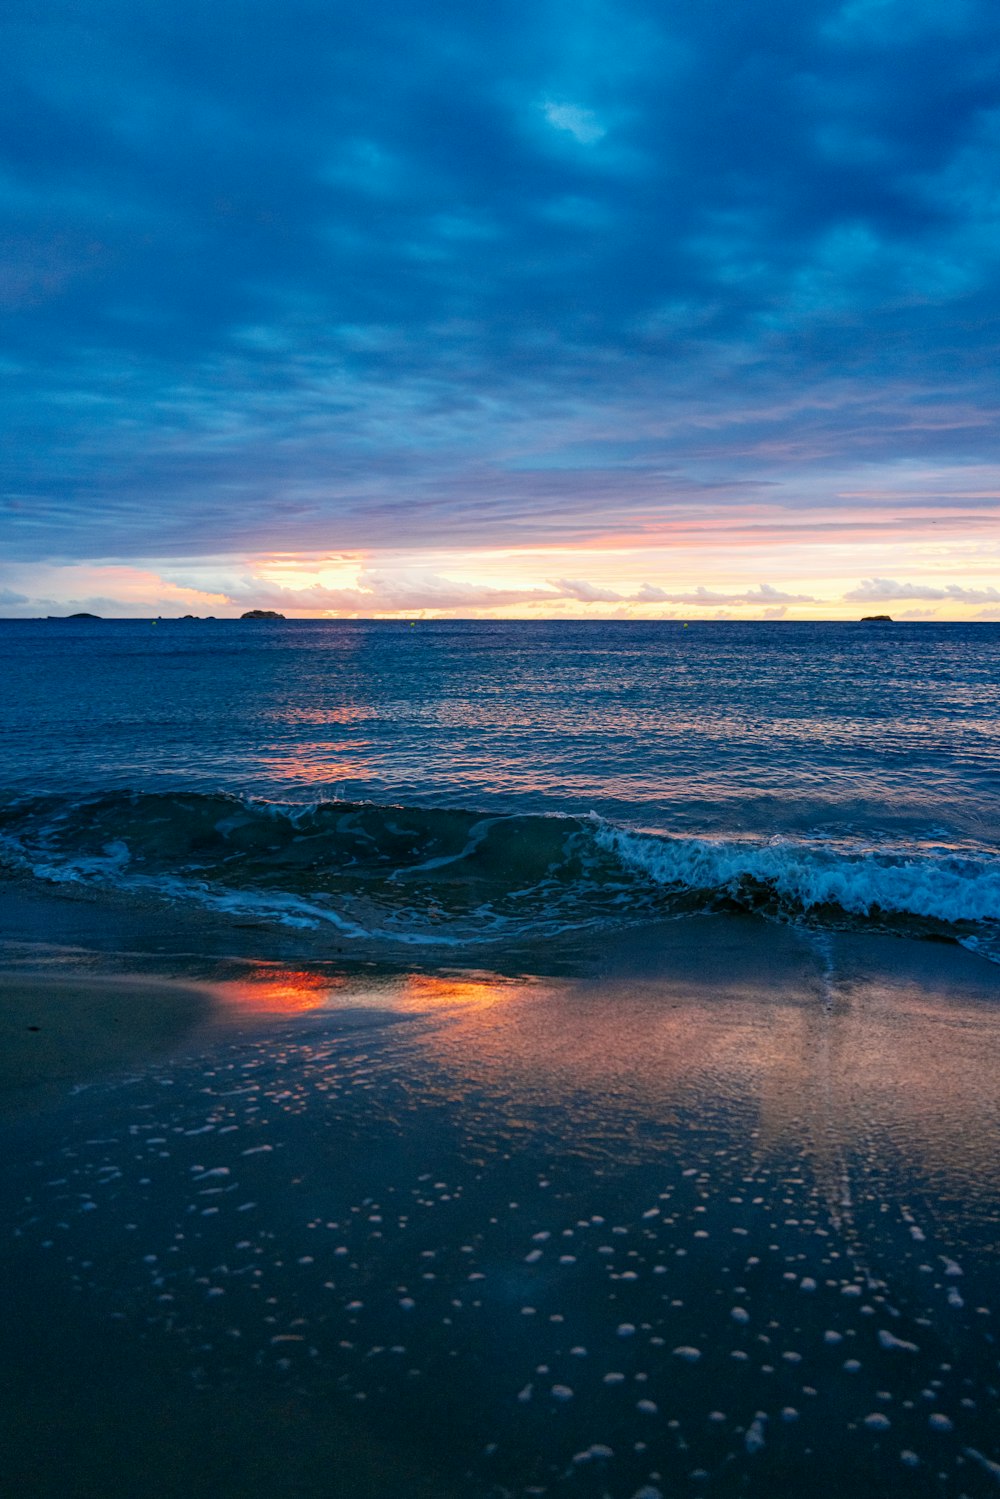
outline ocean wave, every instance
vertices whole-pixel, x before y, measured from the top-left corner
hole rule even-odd
[[[26,798],[0,805],[0,863],[44,881],[104,886],[173,901],[192,901],[226,914],[359,939],[448,946],[551,933],[575,927],[615,926],[698,910],[744,911],[819,924],[865,924],[923,935],[951,935],[989,954],[1000,951],[1000,854],[987,848],[865,842],[862,838],[698,837],[629,829],[591,814],[498,814],[457,809],[327,801],[306,805],[270,802],[226,794],[114,792],[78,798]]]
[[[595,836],[626,865],[661,885],[724,891],[753,905],[756,894],[808,911],[829,906],[850,915],[869,916],[876,912],[931,918],[946,923],[1000,921],[1000,857],[958,855],[943,848],[922,849],[919,853],[897,846],[857,846],[779,837],[760,843],[639,836],[612,825],[603,825]]]

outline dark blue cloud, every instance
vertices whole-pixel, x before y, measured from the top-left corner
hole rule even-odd
[[[8,435],[0,541],[8,556],[142,556],[214,551],[540,540],[655,527],[681,505],[831,507],[865,466],[935,465],[947,476],[927,491],[901,490],[903,506],[984,504],[983,470],[997,463],[996,326],[1000,248],[1000,12],[986,0],[771,0],[765,7],[678,3],[394,4],[132,0],[7,0],[0,38],[0,209],[3,213],[0,354]]]

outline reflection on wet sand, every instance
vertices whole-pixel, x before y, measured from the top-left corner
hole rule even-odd
[[[750,1115],[761,1153],[796,1145],[822,1174],[840,1182],[850,1155],[897,1149],[927,1172],[942,1173],[977,1194],[985,1182],[1000,1183],[1000,1071],[983,1067],[1000,1019],[993,968],[965,952],[878,938],[829,938],[822,971],[797,934],[768,929],[757,962],[711,980],[682,962],[651,971],[562,979],[466,972],[346,974],[329,964],[308,967],[259,962],[241,966],[240,975],[212,986],[225,1004],[237,1011],[278,1015],[331,1014],[344,1008],[385,1010],[420,1019],[420,1049],[458,1101],[473,1089],[509,1103],[519,1117],[529,1109],[571,1117],[578,1146],[613,1129],[618,1140],[641,1134],[642,1125],[706,1103]]]
[[[347,980],[341,975],[320,970],[296,968],[276,963],[259,961],[244,965],[240,977],[218,981],[213,986],[214,992],[225,1006],[238,1013],[247,1014],[295,1015],[321,1010],[330,1006],[347,987]]]
[[[222,1021],[193,1050],[107,1089],[83,1093],[0,1178],[15,1236],[0,1245],[0,1366],[21,1367],[26,1313],[2,1302],[4,1285],[49,1298],[60,1330],[52,1357],[81,1376],[120,1336],[139,1373],[147,1356],[175,1384],[262,1414],[261,1431],[282,1392],[302,1415],[310,1457],[287,1492],[319,1499],[332,1491],[321,1433],[355,1424],[365,1440],[342,1460],[336,1493],[366,1492],[363,1464],[385,1451],[414,1492],[459,1492],[467,1499],[636,1499],[699,1493],[757,1499],[875,1499],[904,1490],[919,1499],[986,1499],[1000,1453],[995,1413],[998,1081],[987,1057],[999,1030],[993,970],[960,950],[837,936],[820,952],[803,932],[704,920],[647,934],[639,958],[580,950],[577,976],[514,975],[229,961],[215,978]],[[245,1469],[239,1499],[274,1499]],[[202,1441],[195,1411],[180,1417],[179,1441]],[[123,1487],[111,1452],[100,1458],[107,1492]]]
[[[648,1125],[728,1108],[748,1123],[761,1158],[790,1147],[802,1154],[822,1183],[835,1220],[850,1206],[852,1164],[864,1159],[867,1170],[899,1153],[912,1169],[985,1204],[989,1190],[1000,1190],[1000,1072],[981,1065],[993,1046],[999,1019],[993,968],[966,952],[884,938],[827,938],[821,962],[802,935],[765,927],[759,948],[715,975],[709,987],[682,955],[652,971],[574,979],[461,971],[352,977],[330,969],[258,963],[218,988],[228,1004],[278,1015],[351,1009],[391,1010],[420,1021],[420,1050],[457,1106],[473,1090],[516,1118],[561,1116],[577,1150],[633,1147],[641,1154]]]
[[[456,1101],[472,1088],[511,1102],[519,1115],[528,1107],[572,1116],[577,1142],[613,1126],[625,1136],[679,1109],[732,1107],[751,1114],[762,1153],[794,1145],[816,1161],[888,1147],[976,1192],[1000,1182],[1000,1070],[984,1067],[1000,1026],[1000,1000],[993,967],[959,950],[880,939],[843,937],[833,942],[834,977],[804,965],[800,938],[771,929],[759,968],[705,985],[702,975],[683,971],[578,980],[411,975],[359,988],[357,998],[428,1015],[421,1043],[453,1087]],[[355,997],[349,984],[339,996],[348,1003]]]

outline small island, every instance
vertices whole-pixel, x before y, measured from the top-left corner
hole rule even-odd
[[[244,620],[284,620],[285,616],[280,612],[268,610],[254,609],[241,614],[240,618]]]
[[[91,619],[96,620],[102,617],[86,611],[81,611],[65,616],[70,619]]]
[[[879,615],[865,616],[860,619],[860,623],[889,623],[893,622],[892,617],[886,614],[877,614]]]

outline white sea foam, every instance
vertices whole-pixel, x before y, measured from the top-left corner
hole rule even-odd
[[[740,897],[749,881],[765,887],[779,898],[805,910],[830,904],[855,915],[869,915],[875,910],[910,914],[947,921],[1000,921],[1000,859],[987,854],[957,855],[945,849],[927,849],[917,853],[910,849],[776,838],[764,842],[668,837],[635,833],[602,821],[596,829],[597,842],[617,856],[627,868],[641,872],[661,886],[724,892]]]
[[[490,816],[446,809],[320,803],[303,807],[218,796],[121,794],[29,806],[11,814],[0,836],[0,861],[50,882],[95,884],[162,899],[197,903],[227,916],[394,945],[445,947],[641,920],[728,901],[769,915],[814,913],[963,924],[957,936],[984,956],[1000,960],[1000,855],[988,846],[866,841],[860,837],[705,837],[636,831],[592,815],[536,814]],[[284,855],[305,840],[311,845],[308,861]]]

